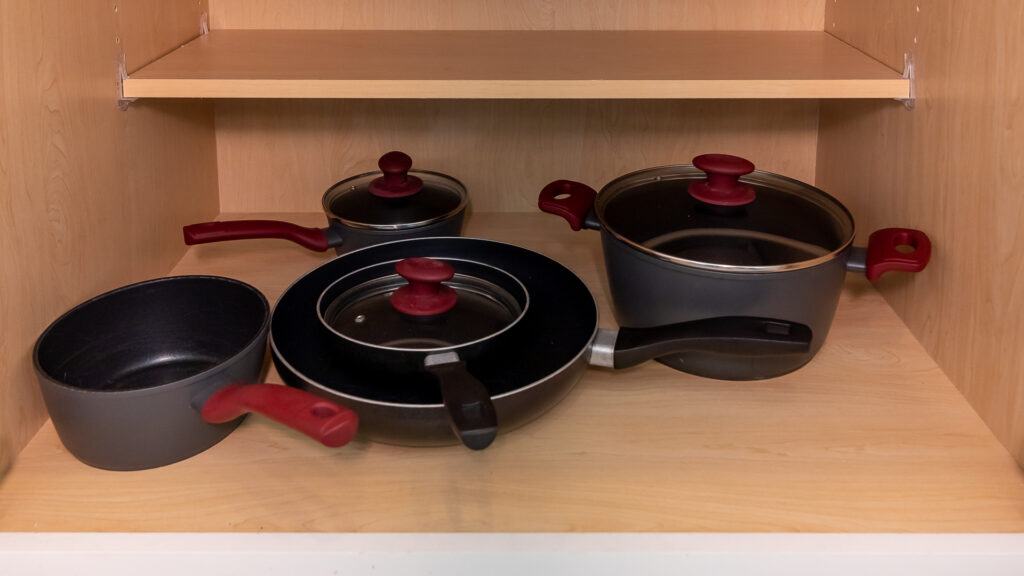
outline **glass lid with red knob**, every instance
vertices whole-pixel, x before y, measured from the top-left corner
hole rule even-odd
[[[358,175],[339,182],[330,188],[323,197],[323,206],[328,215],[351,227],[394,230],[424,226],[453,217],[462,212],[468,201],[467,189],[461,182],[445,174],[423,170],[413,170],[411,157],[399,151],[392,151],[382,156],[378,163],[380,171]]]
[[[318,304],[322,322],[334,335],[359,344],[388,349],[435,352],[476,343],[505,332],[522,318],[529,304],[527,289],[516,278],[499,268],[469,260],[424,258],[419,257],[377,264],[342,277],[323,293]]]
[[[847,209],[837,200],[811,185],[776,174],[755,169],[754,164],[742,158],[723,154],[708,154],[694,158],[692,165],[667,166],[642,170],[621,177],[606,185],[595,201],[594,212],[603,229],[637,249],[668,262],[704,269],[744,272],[769,272],[809,267],[829,260],[852,243],[855,223]]]

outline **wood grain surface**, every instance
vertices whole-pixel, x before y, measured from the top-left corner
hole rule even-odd
[[[146,472],[108,472],[89,468],[67,453],[48,424],[30,444],[0,487],[0,530],[47,531],[375,532],[478,531],[990,532],[1024,532],[1024,475],[883,299],[864,280],[850,276],[826,345],[811,363],[789,376],[758,382],[720,382],[682,374],[655,363],[619,372],[591,368],[563,402],[534,422],[502,436],[488,449],[475,454],[461,447],[409,448],[359,441],[334,451],[254,416],[222,442],[192,459]],[[612,327],[597,233],[572,233],[560,219],[546,214],[474,213],[466,234],[515,242],[561,261],[578,274],[596,294],[605,327]],[[172,272],[225,274],[255,284],[273,301],[298,276],[329,258],[280,241],[256,240],[191,248]],[[321,223],[322,214],[280,214],[307,226]]]
[[[33,436],[46,417],[31,365],[32,344],[44,327],[69,307],[100,292],[134,280],[164,274],[183,254],[178,227],[186,221],[213,216],[217,211],[215,150],[212,107],[202,102],[135,103],[126,112],[117,109],[117,46],[112,2],[86,0],[73,2],[0,2],[0,271],[0,327],[0,435],[16,452]]]
[[[829,19],[836,21],[836,33],[878,58],[893,61],[901,51],[914,51],[916,64],[917,107],[910,111],[897,104],[844,102],[822,104],[817,171],[818,184],[844,200],[857,217],[863,237],[877,227],[896,225],[921,228],[932,236],[936,254],[928,271],[912,280],[891,277],[879,284],[884,295],[947,374],[1023,466],[1024,462],[1024,239],[1024,96],[1020,71],[1024,66],[1024,45],[1018,40],[1024,23],[1024,5],[1014,2],[856,2],[841,0]],[[887,16],[880,17],[877,4],[884,4]]]
[[[131,75],[125,82],[126,97],[238,98],[833,98],[880,98],[907,97],[908,82],[891,69],[825,33],[806,31],[441,31],[218,30],[201,37]]]
[[[652,166],[687,163],[696,155],[707,152],[727,152],[745,156],[762,168],[813,181],[818,102],[814,101],[611,101],[589,102],[548,101],[223,101],[216,104],[218,159],[222,211],[319,211],[322,194],[334,183],[355,174],[376,170],[379,155],[399,148],[412,156],[414,167],[448,173],[467,185],[474,211],[536,211],[537,194],[546,183],[559,178],[576,179],[598,188],[620,175]]]
[[[127,72],[131,73],[199,36],[201,32],[201,22],[204,15],[208,16],[207,0],[113,0],[108,4],[113,8],[115,21],[115,42],[125,54]]]
[[[822,30],[825,0],[434,0],[427,3],[414,0],[218,0],[210,0],[212,26],[217,29],[277,29],[522,30]]]

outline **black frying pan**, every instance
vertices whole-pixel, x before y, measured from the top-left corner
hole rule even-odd
[[[540,254],[512,245],[472,238],[429,238],[391,242],[347,253],[316,268],[289,287],[275,306],[270,329],[271,352],[280,375],[287,383],[348,406],[359,413],[361,436],[372,440],[409,445],[451,444],[460,441],[451,431],[437,383],[429,373],[394,376],[366,369],[356,356],[340,354],[322,332],[317,303],[322,293],[340,277],[376,263],[411,257],[450,258],[480,261],[502,269],[518,279],[529,292],[530,306],[510,336],[499,345],[479,353],[467,362],[467,367],[490,391],[500,430],[507,431],[538,417],[562,399],[593,360],[614,367],[623,367],[678,350],[710,349],[742,361],[752,355],[805,353],[811,336],[806,326],[753,318],[727,318],[647,330],[599,331],[596,301],[581,280],[564,266]]]

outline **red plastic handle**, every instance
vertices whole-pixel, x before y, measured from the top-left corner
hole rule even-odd
[[[401,313],[416,316],[431,316],[441,314],[448,311],[457,303],[457,292],[452,288],[441,283],[454,277],[454,268],[446,262],[429,258],[418,257],[405,259],[395,264],[396,272],[410,283],[393,291],[390,301],[393,307]]]
[[[752,187],[739,181],[740,176],[753,172],[755,168],[754,164],[747,160],[740,157],[723,154],[706,154],[693,158],[693,165],[707,173],[706,180],[694,181],[689,184],[688,190],[691,196],[700,201],[709,204],[725,206],[738,206],[748,204],[754,201],[756,196]]]
[[[398,198],[410,196],[419,192],[424,187],[421,179],[415,176],[409,176],[408,173],[412,165],[411,157],[399,151],[392,151],[380,157],[378,165],[383,175],[370,183],[369,188],[370,193],[378,197],[391,198]]]
[[[326,231],[318,228],[308,228],[285,222],[266,220],[240,220],[236,221],[210,222],[183,226],[185,244],[191,245],[241,239],[274,238],[289,240],[311,250],[324,252],[330,247]]]
[[[233,383],[217,391],[202,407],[201,416],[206,422],[219,423],[231,421],[249,412],[258,413],[315,439],[328,447],[340,447],[351,441],[355,435],[358,427],[358,415],[351,410],[319,397],[288,386],[265,384],[250,385]]]
[[[929,262],[931,254],[931,242],[927,235],[920,230],[900,228],[889,228],[876,231],[870,235],[867,248],[865,273],[868,279],[873,282],[886,272],[893,271],[919,272],[923,270]],[[901,247],[909,247],[909,251],[905,248],[901,251]]]
[[[570,225],[573,230],[578,231],[583,227],[586,216],[593,206],[598,193],[592,188],[579,182],[567,180],[557,180],[546,185],[540,193],[538,203],[540,210],[563,217]]]

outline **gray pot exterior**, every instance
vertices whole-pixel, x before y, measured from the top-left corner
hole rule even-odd
[[[757,316],[805,324],[811,328],[813,335],[809,352],[795,355],[748,357],[721,354],[697,353],[660,358],[659,362],[692,374],[723,380],[756,380],[774,377],[796,370],[808,362],[822,346],[831,324],[845,279],[850,248],[846,248],[829,261],[805,269],[765,273],[735,273],[712,271],[678,265],[641,253],[602,229],[602,242],[614,314],[619,325],[629,327],[648,327],[720,316]]]
[[[259,378],[266,347],[266,330],[261,339],[242,354],[211,370],[181,381],[145,389],[121,391],[103,391],[75,388],[54,381],[37,367],[36,371],[44,400],[60,440],[69,452],[87,465],[110,470],[141,470],[165,465],[194,456],[217,443],[233,431],[245,417],[221,424],[209,424],[200,417],[201,404],[219,389],[234,382],[253,383]]]
[[[417,238],[434,237],[460,236],[462,229],[465,213],[464,209],[447,218],[427,225],[404,229],[386,230],[351,227],[336,219],[328,218],[330,229],[341,237],[342,242],[333,249],[339,255],[356,249],[387,242]]]

